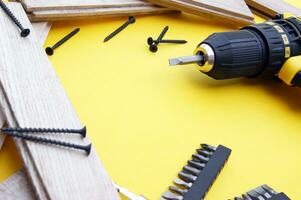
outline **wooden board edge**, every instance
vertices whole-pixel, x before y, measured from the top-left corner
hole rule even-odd
[[[0,113],[0,127],[3,127],[6,121],[5,116],[3,110],[5,109],[1,106],[3,105],[0,105],[0,110],[1,108]],[[1,150],[1,149],[5,140],[5,136],[4,134],[0,134],[0,152]],[[0,98],[3,98],[3,95],[0,91],[1,95],[0,93]],[[1,103],[1,99],[0,101]]]
[[[57,10],[80,9],[84,9],[103,8],[109,8],[128,7],[138,7],[151,5],[150,3],[146,2],[142,2],[138,4],[131,4],[125,3],[121,6],[116,4],[117,5],[111,4],[113,5],[92,5],[94,4],[88,5],[81,5],[63,6],[58,6],[60,5],[54,6],[49,6],[45,7],[41,6],[31,6],[27,5],[24,1],[22,1],[27,12],[39,11],[48,10]]]
[[[228,10],[221,8],[213,6],[197,1],[184,0],[183,2],[190,3],[193,5],[194,5],[201,8],[206,8],[206,9],[218,12],[224,13],[230,15],[247,19],[254,20],[254,16],[250,9],[248,8],[247,4],[245,4],[246,8],[249,9],[249,13],[248,14],[240,13],[234,11]],[[245,2],[244,0],[243,2]]]
[[[64,10],[66,11],[70,11],[60,14],[49,14],[45,13],[45,14],[38,13],[39,11],[33,13],[28,15],[28,16],[30,20],[35,22],[44,21],[52,21],[82,19],[88,19],[105,18],[109,18],[127,16],[133,15],[138,16],[147,15],[164,14],[175,13],[180,12],[172,9],[166,8],[148,7],[147,9],[141,10],[137,9],[130,12],[128,10],[113,12],[115,13],[96,13],[98,12],[90,13],[88,12],[79,14],[75,12],[72,12],[75,10]],[[43,12],[45,11],[40,11]]]
[[[165,7],[176,10],[178,10],[199,16],[208,18],[209,16],[212,20],[216,20],[227,19],[227,21],[222,21],[224,22],[236,25],[236,26],[240,26],[249,25],[255,23],[255,21],[253,20],[228,15],[224,13],[210,10],[211,9],[201,8],[190,4],[182,3],[184,2],[178,3],[170,3],[164,0],[146,0],[157,5]]]
[[[272,16],[274,16],[278,13],[272,9],[261,4],[255,1],[251,0],[245,0],[245,1],[250,8],[251,6],[251,9],[256,10],[257,13],[261,13],[261,15]],[[264,9],[264,13],[263,11]]]

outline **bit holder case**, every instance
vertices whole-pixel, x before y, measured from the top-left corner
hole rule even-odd
[[[231,153],[230,149],[224,146],[220,145],[217,148],[207,144],[201,144],[201,149],[196,150],[197,153],[192,155],[192,160],[189,160],[187,165],[183,167],[183,171],[178,174],[179,178],[175,179],[174,183],[178,187],[170,186],[168,191],[163,194],[161,200],[198,200],[203,199],[217,177],[223,168],[229,157]]]
[[[242,195],[242,197],[235,197],[234,200],[290,200],[289,196],[288,198],[284,193],[278,193],[267,185],[263,185],[261,186],[256,188]]]

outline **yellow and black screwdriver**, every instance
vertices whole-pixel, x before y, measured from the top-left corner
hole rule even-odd
[[[182,65],[196,63],[200,71],[215,79],[225,79],[241,77],[247,77],[251,78],[261,76],[277,76],[289,85],[297,86],[301,87],[301,55],[301,27],[301,18],[279,14],[272,19],[263,23],[256,24],[247,26],[238,31],[215,33],[210,36],[198,45],[193,56],[174,58],[169,60],[170,65]]]

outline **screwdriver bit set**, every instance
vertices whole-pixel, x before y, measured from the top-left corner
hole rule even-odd
[[[182,171],[178,174],[179,178],[175,179],[173,183],[177,186],[170,186],[168,191],[167,191],[162,195],[161,200],[198,200],[203,199],[217,177],[223,168],[229,157],[231,153],[231,149],[224,146],[220,145],[216,147],[206,144],[201,144],[201,148],[196,150],[196,153],[192,155],[192,159],[187,161],[187,165],[184,166]]]
[[[286,196],[283,192],[279,193],[274,190],[267,185],[263,185],[261,186],[256,188],[242,195],[242,197],[235,197],[234,200],[290,200],[290,198]]]

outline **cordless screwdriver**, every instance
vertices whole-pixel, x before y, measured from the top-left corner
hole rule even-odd
[[[301,87],[301,55],[301,27],[301,18],[286,14],[279,14],[272,19],[265,22],[251,25],[244,27],[237,31],[228,32],[214,33],[198,45],[193,56],[189,56],[170,59],[169,62],[171,66],[176,65],[182,65],[196,63],[200,71],[217,80],[243,77],[247,77],[251,78],[261,76],[277,76],[287,84]]]

